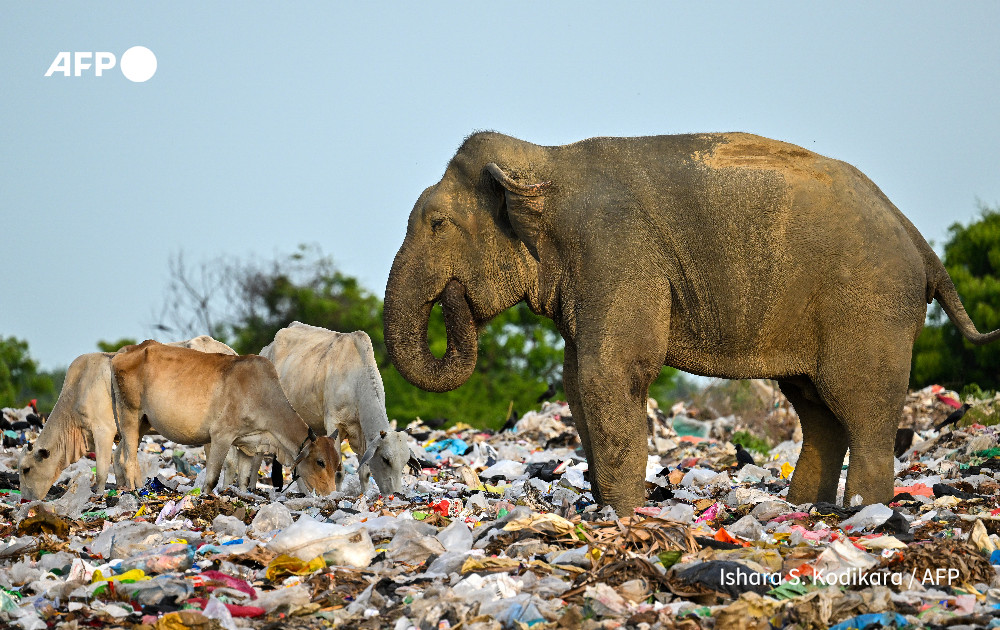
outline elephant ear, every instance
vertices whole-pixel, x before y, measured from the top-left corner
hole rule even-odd
[[[546,199],[545,194],[551,186],[552,182],[544,182],[528,185],[517,182],[495,163],[490,163],[485,166],[487,172],[504,188],[505,203],[508,218],[514,231],[525,244],[531,254],[536,260],[540,259],[538,250],[546,222],[544,212]]]

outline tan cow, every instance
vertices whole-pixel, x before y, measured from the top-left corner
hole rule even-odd
[[[359,473],[363,489],[367,487],[370,468],[381,493],[392,494],[402,489],[402,473],[411,457],[404,433],[392,431],[386,414],[384,386],[376,364],[370,338],[362,331],[340,333],[294,321],[290,326],[278,331],[273,342],[261,350],[261,355],[271,360],[276,367],[282,387],[295,410],[314,431],[330,434],[339,429],[339,435],[347,439],[360,459]]]
[[[65,468],[91,451],[95,452],[96,466],[95,492],[103,490],[109,471],[116,432],[111,401],[111,353],[91,353],[79,356],[68,367],[62,389],[52,412],[35,442],[24,447],[19,455],[18,468],[22,497],[28,499],[43,499]]]
[[[34,443],[23,448],[19,458],[18,466],[21,492],[25,499],[43,499],[64,469],[92,450],[95,455],[96,465],[95,492],[103,491],[108,475],[117,430],[111,400],[111,353],[89,353],[76,358],[69,366],[58,400],[42,431]],[[174,342],[167,345],[235,356],[235,350],[209,336],[202,335],[185,341]],[[116,479],[120,475],[116,453],[115,462]]]
[[[208,456],[204,492],[211,492],[218,481],[224,461],[232,445],[256,445],[263,438],[277,445],[281,454],[290,460],[307,487],[325,494],[335,490],[335,476],[340,467],[340,458],[330,437],[317,438],[290,405],[282,390],[273,365],[257,355],[237,356],[208,353],[168,346],[150,340],[138,345],[124,348],[112,358],[112,388],[116,421],[120,433],[124,476],[119,485],[132,490],[140,484],[137,458],[139,439],[146,428],[151,427],[169,440],[185,445],[213,445]]]

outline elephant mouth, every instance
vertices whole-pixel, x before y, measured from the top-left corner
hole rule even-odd
[[[476,312],[474,306],[468,298],[465,285],[461,281],[456,278],[451,278],[439,294],[429,302],[430,307],[440,303],[446,315],[447,321],[447,313],[464,311],[469,313],[474,323],[478,325],[480,318]]]

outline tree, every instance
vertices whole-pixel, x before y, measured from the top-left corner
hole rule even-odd
[[[382,324],[382,299],[361,286],[355,278],[338,272],[331,258],[322,254],[318,248],[301,246],[296,252],[268,263],[219,260],[208,263],[193,273],[184,265],[173,261],[166,303],[178,306],[163,309],[170,323],[189,338],[210,330],[212,335],[232,346],[238,353],[257,353],[274,338],[276,332],[294,320],[343,332],[362,330],[369,334],[385,385],[388,416],[405,424],[417,417],[467,422],[476,426],[497,428],[504,422],[510,404],[521,413],[538,406],[537,399],[552,384],[557,386],[556,399],[566,399],[561,387],[562,359],[562,340],[552,321],[534,315],[524,303],[505,311],[484,326],[480,332],[478,367],[468,382],[456,390],[442,394],[425,392],[409,384],[392,366],[385,348]],[[428,334],[432,352],[441,357],[448,343],[439,306],[432,313]],[[666,370],[666,384],[676,378],[676,370]],[[219,295],[228,296],[228,304],[217,299]],[[174,261],[183,261],[179,254]]]
[[[56,390],[53,374],[38,371],[37,362],[30,357],[28,343],[13,337],[6,338],[0,337],[0,407],[22,407],[33,398],[39,400],[39,408],[45,414],[52,406],[47,404],[52,398]]]
[[[952,279],[969,315],[981,332],[1000,328],[1000,208],[990,208],[980,204],[981,217],[967,226],[957,223],[949,227],[949,237],[944,249],[943,262]],[[975,346],[967,341],[950,321],[939,304],[935,303],[930,312],[928,323],[915,343],[911,373],[911,385],[917,388],[936,383],[957,390],[975,384],[983,389],[1000,390],[1000,343]]]
[[[97,344],[99,351],[109,353],[113,353],[128,345],[134,345],[138,343],[137,340],[130,338],[121,338],[116,341],[110,342],[102,340],[98,341]]]

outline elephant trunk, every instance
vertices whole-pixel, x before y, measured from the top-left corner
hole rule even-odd
[[[415,294],[414,286],[401,277],[399,269],[394,265],[387,287],[384,305],[384,338],[391,360],[401,374],[411,383],[427,391],[438,392],[450,391],[460,386],[469,378],[476,364],[478,349],[478,331],[465,295],[465,286],[457,280],[450,280],[439,297],[442,304],[447,334],[447,349],[443,357],[438,360],[430,351],[427,335],[430,314],[436,299],[426,301]]]

